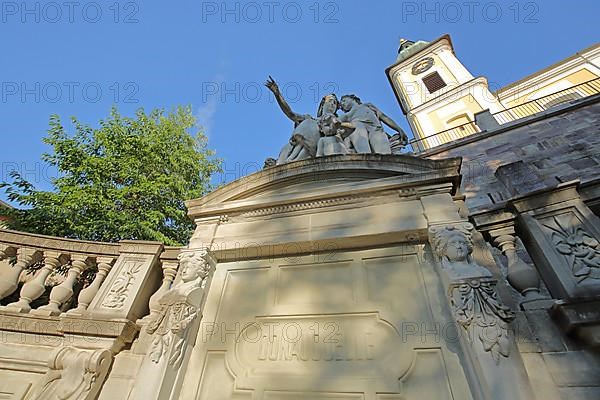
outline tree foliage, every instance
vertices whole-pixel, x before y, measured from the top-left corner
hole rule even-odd
[[[189,107],[180,107],[166,114],[163,110],[154,110],[147,114],[140,108],[133,118],[120,115],[116,108],[112,109],[109,117],[100,121],[98,128],[93,128],[72,117],[75,134],[68,134],[57,114],[50,117],[48,135],[42,140],[52,148],[51,152],[43,154],[42,159],[58,171],[57,178],[52,179],[53,191],[39,190],[16,171],[11,173],[12,181],[0,184],[5,190],[10,200],[19,203],[23,208],[8,211],[8,228],[35,233],[86,240],[114,242],[125,239],[161,241],[169,246],[187,243],[194,225],[187,216],[184,201],[204,195],[211,189],[210,175],[220,170],[220,162],[208,148],[206,138],[196,125],[196,120]]]

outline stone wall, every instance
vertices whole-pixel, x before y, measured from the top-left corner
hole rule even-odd
[[[516,233],[525,239],[529,236],[526,246],[543,281],[550,287],[557,281],[551,275],[552,269],[563,268],[561,262],[557,262],[549,269],[543,269],[543,258],[556,250],[552,244],[536,247],[534,242],[542,237],[541,231],[534,235],[531,224],[546,213],[560,215],[566,211],[568,201],[576,201],[584,214],[587,206],[598,215],[598,187],[600,167],[600,97],[595,96],[499,127],[492,131],[479,133],[450,144],[437,147],[421,154],[423,158],[441,159],[451,157],[463,157],[461,190],[472,219],[479,229],[493,219],[489,214],[509,212],[516,220]],[[519,313],[519,348],[529,376],[538,397],[548,400],[561,399],[600,399],[600,357],[581,336],[576,335],[577,324],[560,323],[560,304],[572,302],[566,307],[577,316],[598,298],[594,293],[574,295],[555,290],[549,303],[525,306]],[[578,179],[582,184],[572,191],[571,197],[563,195],[566,189],[564,183]],[[518,206],[520,202],[531,202],[531,206],[540,216],[525,217],[527,207]],[[599,221],[591,212],[586,214],[591,226],[580,225],[591,232]],[[579,290],[585,283],[593,292],[599,283],[591,280],[576,283],[573,287]],[[585,317],[589,319],[583,326],[596,319],[595,313],[586,312]],[[551,308],[552,301],[559,299],[558,303]]]
[[[462,173],[463,177],[461,189],[466,198],[467,205],[471,211],[492,207],[517,194],[542,188],[577,179],[583,183],[597,179],[600,168],[600,96],[594,96],[578,103],[551,110],[510,124],[504,125],[493,131],[479,133],[451,144],[437,147],[421,154],[421,157],[439,159],[451,157],[463,157]]]

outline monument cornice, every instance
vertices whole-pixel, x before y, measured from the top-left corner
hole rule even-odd
[[[352,155],[332,156],[303,160],[269,168],[237,180],[218,189],[205,197],[187,202],[188,213],[192,218],[199,219],[217,215],[246,213],[255,210],[301,203],[350,201],[392,190],[404,190],[411,187],[416,195],[419,187],[430,187],[437,184],[451,184],[450,188],[445,190],[454,194],[460,181],[461,158],[438,160],[422,159],[408,155],[354,154]]]

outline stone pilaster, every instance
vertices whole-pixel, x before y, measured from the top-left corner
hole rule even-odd
[[[470,363],[470,383],[473,391],[478,397],[502,400],[531,399],[533,395],[515,340],[512,324],[516,314],[503,301],[498,292],[498,281],[487,268],[477,263],[473,258],[474,248],[477,244],[472,240],[473,226],[466,221],[457,220],[452,223],[446,220],[443,224],[431,224],[429,230],[430,237],[429,241],[440,278],[447,292],[448,308],[454,318],[461,345]],[[476,249],[480,252],[490,252],[487,248]]]

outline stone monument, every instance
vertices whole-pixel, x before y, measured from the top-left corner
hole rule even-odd
[[[335,94],[330,94],[323,97],[317,111],[317,117],[295,113],[284,98],[275,80],[270,75],[265,84],[272,93],[284,114],[294,122],[294,129],[289,141],[281,150],[277,160],[270,158],[265,161],[265,167],[311,158],[332,155],[358,153],[392,154],[390,141],[398,141],[402,147],[409,143],[406,133],[393,120],[372,104],[363,104],[356,95],[344,95],[341,102]],[[383,129],[382,122],[398,133],[391,138]],[[337,113],[339,109],[345,112],[340,117]]]

